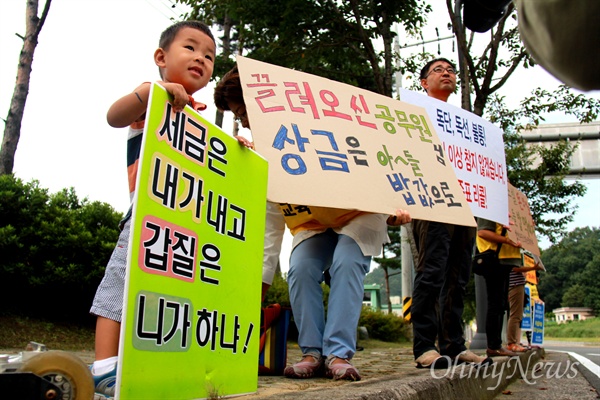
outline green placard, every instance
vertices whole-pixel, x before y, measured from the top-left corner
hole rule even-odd
[[[187,399],[210,398],[256,392],[258,377],[258,341],[260,317],[260,298],[266,202],[267,162],[207,121],[189,107],[178,113],[173,112],[166,91],[157,84],[153,84],[146,120],[129,248],[124,311],[120,345],[117,390],[119,399]]]

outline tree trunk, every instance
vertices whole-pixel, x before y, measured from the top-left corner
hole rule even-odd
[[[231,29],[233,25],[233,22],[227,13],[224,18],[223,29],[223,36],[222,40],[223,46],[223,57],[228,58],[231,53]],[[218,110],[217,109],[215,119],[215,123],[218,127],[222,128],[223,120],[224,115],[222,111]]]
[[[0,175],[11,174],[13,171],[15,154],[20,136],[20,132],[30,81],[34,51],[38,43],[38,37],[46,18],[50,6],[51,0],[47,0],[43,11],[41,17],[37,17],[38,7],[38,0],[27,0],[26,13],[26,31],[23,46],[19,58],[19,62],[16,82],[7,118],[6,119],[3,139],[0,151]]]
[[[384,278],[386,290],[387,300],[388,313],[392,315],[392,307],[390,297],[390,292],[389,277],[388,269],[387,267],[383,267],[384,273]]]

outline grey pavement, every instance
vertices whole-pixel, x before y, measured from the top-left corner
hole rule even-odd
[[[600,399],[598,392],[590,384],[585,377],[581,366],[571,357],[565,353],[548,350],[542,364],[537,366],[530,372],[526,378],[520,378],[508,385],[495,399],[507,399],[506,395],[513,399],[544,400],[585,400]]]
[[[411,348],[366,350],[357,353],[352,363],[359,368],[363,379],[359,382],[336,382],[323,378],[307,380],[292,380],[281,377],[259,377],[259,386],[257,394],[240,397],[244,399],[325,399],[331,400],[344,399],[384,400],[459,399],[505,399],[508,395],[512,399],[540,400],[571,399],[583,400],[600,398],[599,394],[586,379],[579,365],[565,353],[547,352],[543,350],[531,351],[521,354],[518,358],[498,357],[493,365],[486,368],[476,368],[464,365],[455,366],[448,370],[425,370],[415,368]],[[300,351],[290,347],[288,358],[288,365],[300,357]]]
[[[528,370],[536,368],[544,355],[544,350],[530,351],[512,360],[507,357],[497,357],[491,366],[478,368],[467,365],[458,365],[446,370],[416,369],[411,348],[387,348],[367,349],[357,352],[352,362],[360,371],[362,378],[360,382],[336,381],[325,378],[298,380],[277,376],[266,377],[260,375],[257,394],[238,397],[242,399],[326,399],[330,400],[347,399],[381,400],[446,399],[492,399],[501,394],[509,384],[518,380],[522,374],[526,376]],[[291,344],[288,351],[288,365],[300,359],[300,352]],[[481,350],[475,352],[482,355]]]
[[[487,367],[477,368],[466,365],[458,365],[446,370],[416,369],[411,347],[393,348],[380,347],[367,349],[357,352],[352,362],[360,371],[362,378],[360,382],[339,381],[323,378],[297,380],[279,376],[259,376],[257,393],[235,397],[241,400],[270,399],[384,400],[489,399],[504,399],[506,395],[513,399],[526,399],[530,400],[545,399],[572,399],[583,400],[600,398],[595,390],[587,381],[568,354],[541,350],[523,353],[517,358],[495,357],[495,363]],[[298,361],[302,355],[295,343],[288,343],[288,365]],[[86,363],[93,362],[93,352],[75,352]],[[483,354],[481,350],[475,353]]]

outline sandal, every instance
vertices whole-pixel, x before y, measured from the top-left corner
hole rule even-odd
[[[493,360],[489,357],[480,356],[476,354],[469,350],[465,350],[457,355],[452,361],[457,364],[464,363],[481,366],[491,364],[493,363]]]
[[[525,352],[530,350],[516,343],[512,343],[512,344],[507,345],[507,349],[513,352]]]
[[[296,363],[291,366],[286,367],[284,371],[284,375],[289,378],[302,379],[312,378],[313,377],[321,372],[323,365],[323,357],[310,354],[305,354],[300,362]]]
[[[343,380],[360,381],[361,377],[358,371],[348,360],[333,356],[329,356],[325,362],[326,368],[326,376],[335,380]]]
[[[493,357],[502,356],[511,357],[518,356],[518,354],[507,349],[503,347],[502,347],[498,349],[489,349],[489,347],[486,351],[487,356],[489,357]]]
[[[444,369],[450,367],[450,358],[446,356],[442,356],[435,350],[429,350],[424,353],[415,360],[417,368],[421,368]]]

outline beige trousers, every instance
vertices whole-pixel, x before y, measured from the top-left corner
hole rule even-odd
[[[518,285],[509,288],[508,296],[509,306],[510,309],[507,327],[507,341],[508,345],[513,344],[519,344],[521,336],[521,322],[523,317],[524,299],[524,285]]]

